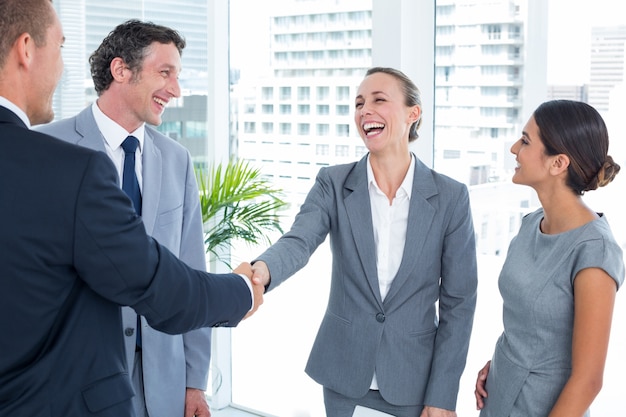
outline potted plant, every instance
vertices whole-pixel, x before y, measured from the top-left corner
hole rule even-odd
[[[240,239],[252,245],[263,243],[271,244],[270,233],[277,231],[282,234],[279,211],[286,208],[287,203],[282,199],[283,195],[282,190],[274,187],[261,173],[259,169],[252,166],[244,159],[231,159],[226,165],[220,164],[211,166],[207,171],[197,167],[196,172],[200,193],[200,201],[203,220],[206,250],[213,260],[219,260],[230,268],[230,264],[222,255],[231,247],[231,239]]]

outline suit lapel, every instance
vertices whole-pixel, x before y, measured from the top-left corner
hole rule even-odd
[[[372,222],[371,208],[367,178],[367,155],[357,163],[357,164],[347,177],[344,186],[344,202],[355,244],[357,253],[365,272],[366,278],[371,290],[380,306],[382,307],[382,302],[378,280],[376,260],[376,252]]]
[[[76,131],[80,137],[76,142],[76,144],[96,150],[106,152],[105,144],[105,140],[96,123],[91,106],[88,106],[80,112],[76,117]]]
[[[145,227],[148,234],[152,235],[155,225],[159,204],[162,176],[162,157],[160,149],[156,146],[150,129],[146,126],[144,140],[144,147],[142,153],[142,164],[143,170],[142,175],[143,179],[142,196],[142,216]]]
[[[419,254],[428,240],[428,232],[431,224],[436,213],[436,209],[428,199],[439,193],[433,179],[431,170],[416,157],[416,162],[408,217],[406,237],[402,260],[398,271],[394,279],[388,294],[385,299],[385,303],[389,302],[409,278],[411,274],[417,267],[420,258]]]
[[[151,235],[154,229],[160,195],[162,164],[161,153],[154,143],[154,139],[149,128],[146,126],[142,154],[142,218],[147,232]],[[76,144],[106,153],[105,140],[97,125],[90,105],[76,116],[76,130],[80,137],[77,141]]]

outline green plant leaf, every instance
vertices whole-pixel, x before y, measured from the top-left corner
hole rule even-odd
[[[223,262],[230,267],[229,263],[219,258],[219,254],[222,249],[231,248],[231,240],[238,239],[254,245],[262,243],[271,244],[269,236],[273,232],[277,231],[283,233],[280,223],[281,216],[279,212],[287,207],[287,203],[282,199],[283,194],[282,190],[273,186],[267,179],[263,177],[259,169],[253,167],[245,160],[231,159],[226,165],[220,164],[210,167],[207,171],[197,168],[196,174],[199,187],[202,218],[205,228],[204,236],[207,253]]]

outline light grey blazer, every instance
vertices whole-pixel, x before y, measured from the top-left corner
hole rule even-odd
[[[381,299],[377,274],[376,257],[366,169],[367,159],[366,155],[360,162],[322,168],[290,230],[256,260],[267,262],[271,275],[270,291],[307,264],[311,255],[329,234],[332,254],[332,279],[328,305],[306,367],[306,372],[320,384],[348,397],[359,398],[367,393],[375,370],[381,395],[392,405],[428,405],[455,410],[460,378],[464,369],[475,309],[477,280],[474,232],[467,187],[431,170],[416,158],[416,163],[403,258],[399,269],[385,300]]]
[[[196,269],[205,270],[206,266],[201,216],[197,184],[190,155],[184,147],[150,127],[146,126],[142,157],[142,216],[147,232],[187,264]],[[204,328],[181,335],[170,335],[151,329],[142,317],[142,361],[146,406],[151,417],[175,417],[184,415],[185,387],[206,389],[210,360],[211,328]],[[46,125],[38,126],[38,130],[72,143],[105,152],[104,139],[96,124],[91,107],[89,106],[76,116]],[[129,370],[133,368],[135,352],[136,313],[129,307],[122,307],[124,337]]]

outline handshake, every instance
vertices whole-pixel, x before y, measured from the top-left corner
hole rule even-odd
[[[250,280],[251,284],[253,299],[253,304],[252,309],[248,312],[244,318],[245,319],[254,314],[263,302],[263,296],[270,281],[270,274],[267,265],[262,261],[256,261],[253,266],[250,263],[246,262],[241,263],[238,267],[234,269],[234,273],[246,276]]]

